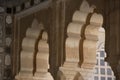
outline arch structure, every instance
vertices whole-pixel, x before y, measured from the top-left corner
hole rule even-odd
[[[39,24],[37,20],[35,18],[34,20],[31,27],[27,29],[25,38],[23,39],[22,44],[22,49],[20,55],[21,53],[20,60],[20,71],[16,77],[17,80],[53,80],[52,76],[51,75],[48,71],[49,67],[49,44],[47,43],[48,39],[48,35],[46,31],[44,29],[42,24]]]
[[[80,10],[75,11],[75,13],[73,15],[72,22],[68,25],[67,32],[68,37],[67,38],[65,44],[65,50],[66,58],[64,63],[63,66],[60,67],[58,73],[58,79],[61,80],[90,80],[94,72],[94,69],[93,69],[96,64],[96,55],[98,43],[99,37],[98,37],[100,33],[99,30],[102,26],[103,22],[103,18],[101,14],[99,14],[95,13],[95,7],[93,6],[89,6],[88,2],[85,0],[81,3]],[[79,76],[78,74],[79,72]]]

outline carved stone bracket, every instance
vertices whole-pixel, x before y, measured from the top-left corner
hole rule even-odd
[[[26,37],[23,39],[22,44],[21,59],[21,65],[20,69],[21,68],[19,73],[16,77],[16,79],[21,80],[53,80],[53,79],[49,72],[48,73],[49,65],[49,47],[47,41],[48,40],[47,33],[45,32],[43,32],[43,25],[38,23],[36,19],[33,22],[32,27],[28,28],[26,32]],[[41,35],[42,37],[42,38],[40,41]],[[42,32],[42,35],[41,34]]]
[[[96,53],[98,44],[97,44],[99,37],[98,37],[100,33],[99,30],[100,27],[102,27],[103,19],[102,15],[94,13],[91,17],[90,22],[90,24],[86,27],[85,32],[85,38],[83,42],[83,62],[81,66],[83,68],[93,68],[95,66],[96,62]]]
[[[42,39],[39,41],[38,46],[38,52],[36,58],[36,71],[34,77],[35,80],[53,80],[53,78],[49,72],[48,73],[49,65],[49,46],[47,42],[48,40],[48,36],[47,32],[43,32],[42,35]]]
[[[86,0],[84,0],[82,4],[81,5],[80,10],[75,12],[73,16],[72,22],[68,25],[67,33],[68,37],[66,40],[65,51],[66,49],[66,59],[62,67],[61,66],[58,72],[58,80],[87,80],[91,77],[93,73],[93,69],[96,63],[96,58],[97,44],[99,37],[98,39],[99,33],[99,29],[102,25],[103,21],[103,19],[101,15],[96,13],[93,14],[95,7],[93,6],[90,7]]]

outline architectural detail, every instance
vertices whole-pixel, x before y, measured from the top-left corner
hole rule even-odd
[[[12,39],[9,37],[7,37],[6,40],[6,45],[9,46],[11,45]]]
[[[8,15],[7,17],[6,15],[6,22],[7,24],[11,24],[12,22],[12,17]]]
[[[11,65],[11,46],[12,48],[11,44],[8,44],[10,42],[11,43],[11,41],[10,41],[12,33],[11,31],[10,33],[11,25],[7,24],[7,26],[5,23],[7,15],[7,14],[4,13],[3,9],[4,10],[4,8],[2,9],[0,6],[0,11],[1,9],[0,14],[0,80],[9,79],[11,79],[11,74],[8,73],[11,73],[12,70],[10,69],[12,68]],[[9,27],[9,32],[8,29],[8,25]],[[9,39],[7,38],[8,36],[9,38]],[[1,12],[2,10],[3,12]]]
[[[21,68],[19,73],[16,77],[17,80],[53,80],[52,76],[51,75],[48,71],[49,67],[49,46],[47,42],[48,38],[47,32],[43,32],[43,25],[38,23],[36,19],[35,19],[32,24],[32,27],[27,29],[26,33],[26,37],[23,39],[22,44],[21,59],[21,65],[20,69]],[[42,40],[41,37],[41,35],[42,36]],[[42,35],[41,34],[42,32]]]
[[[33,80],[31,79],[33,76],[33,72],[34,68],[33,64],[34,66],[33,62],[34,64],[33,60],[34,62],[34,56],[36,52],[36,48],[40,35],[41,32],[43,28],[43,26],[40,26],[36,19],[35,19],[32,24],[31,28],[28,28],[26,32],[26,37],[23,39],[22,44],[21,59],[21,67],[19,68],[21,68],[19,73],[16,77],[16,79],[20,80],[24,79],[22,80]]]
[[[5,57],[5,65],[7,66],[11,65],[11,57],[8,53]]]
[[[4,67],[3,69],[4,63],[4,54],[0,54],[0,80],[2,80],[4,75],[4,69],[3,71]]]
[[[86,27],[85,32],[85,40],[83,42],[83,62],[81,66],[81,68],[90,68],[90,69],[94,67],[96,63],[96,53],[98,44],[97,46],[97,44],[99,37],[100,32],[99,31],[100,27],[102,27],[103,19],[102,15],[94,13],[91,18],[90,20],[90,24]]]
[[[0,7],[0,12],[4,12],[5,11],[3,7]]]
[[[34,76],[34,80],[53,80],[52,76],[51,75],[48,71],[49,67],[49,49],[48,40],[48,36],[47,32],[44,31],[42,34],[42,39],[39,41],[38,46],[38,52],[36,58],[36,71]]]
[[[60,69],[58,73],[58,79],[61,80],[89,80],[89,78],[91,78],[93,73],[93,69],[96,63],[96,57],[97,45],[99,33],[99,29],[102,25],[103,21],[103,19],[101,15],[96,13],[92,14],[94,10],[94,7],[89,7],[89,4],[84,0],[80,8],[80,11],[76,11],[73,16],[73,20],[68,26],[67,32],[68,36],[68,38],[66,40],[65,51],[66,49],[66,59],[62,67],[60,67]]]
[[[118,0],[62,0],[0,0],[0,80],[14,80],[15,75],[17,79],[24,76],[22,76],[22,72],[26,69],[26,74],[30,69],[30,77],[31,75],[33,79],[35,76],[37,80],[40,73],[45,71],[47,73],[51,76],[47,71],[48,69],[49,68],[49,72],[51,73],[55,80],[56,80],[57,76],[56,76],[58,71],[59,79],[64,79],[64,78],[77,80],[79,78],[84,79],[88,79],[89,74],[93,75],[92,74],[92,69],[96,62],[95,55],[95,49],[97,45],[101,43],[97,42],[98,40],[102,41],[101,38],[98,38],[98,34],[99,34],[98,30],[100,27],[102,23],[102,17],[100,20],[100,16],[102,15],[96,14],[97,13],[99,13],[103,14],[104,18],[104,22],[103,26],[105,29],[105,51],[107,54],[107,58],[106,56],[105,61],[107,61],[111,67],[116,77],[116,80],[120,80],[120,1]],[[49,42],[50,47],[45,47],[50,50],[48,51],[42,51],[38,46],[44,44],[42,43],[39,44],[39,40],[43,42],[41,38],[43,29],[40,28],[40,30],[36,30],[36,28],[30,28],[32,21],[36,17],[39,22],[43,22],[45,30],[46,30],[49,37],[48,44]],[[46,63],[44,68],[46,69],[43,71],[39,70],[40,67],[43,68],[42,66],[37,64],[37,62],[42,63],[38,61],[41,60],[41,52],[45,52],[44,58],[45,56],[45,60],[42,58]],[[24,62],[20,62],[24,59],[27,61],[26,63],[30,65],[28,66],[22,66]],[[104,78],[98,78],[101,79],[110,79],[109,74],[108,78],[107,77],[107,75],[104,75]],[[31,62],[29,64],[25,57],[26,55]],[[34,20],[35,21],[35,25],[43,26],[38,23],[38,22]],[[36,31],[40,32],[41,33],[36,35]],[[30,42],[30,43],[34,45],[26,44],[26,43]],[[30,51],[32,52],[27,54],[25,53]],[[23,40],[23,45],[21,45],[21,44]],[[102,58],[102,61],[104,61],[104,58]],[[49,67],[48,67],[50,62],[50,69]],[[101,71],[105,71],[102,68]],[[81,7],[78,6],[81,4]],[[95,6],[92,6],[93,3]],[[30,39],[27,37],[30,36]],[[49,60],[48,61],[48,56],[49,56]],[[94,14],[93,14],[95,11],[96,13]],[[93,19],[94,17],[95,15],[95,19]],[[32,49],[28,49],[28,47],[30,48]],[[22,47],[22,51],[21,53],[21,49]],[[49,55],[46,53],[50,53]],[[80,9],[77,11],[75,10]],[[101,23],[96,23],[99,22]]]

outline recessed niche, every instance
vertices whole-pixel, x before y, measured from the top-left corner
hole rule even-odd
[[[10,47],[6,47],[5,50],[6,53],[10,53],[11,51]]]
[[[5,65],[7,66],[11,65],[11,59],[10,55],[7,54],[5,57]]]
[[[21,10],[23,10],[25,8],[25,4],[23,3],[21,6]]]
[[[11,27],[6,27],[6,35],[8,35],[12,34]]]
[[[2,26],[3,27],[0,23],[0,30],[2,30]]]
[[[3,7],[0,7],[0,12],[4,12],[5,11]]]
[[[34,0],[31,0],[30,5],[33,6],[34,4]]]
[[[6,40],[6,45],[9,46],[10,46],[10,45],[12,41],[13,40],[9,37],[7,37]]]
[[[4,55],[2,54],[0,54],[0,66],[4,65],[3,64]]]
[[[12,13],[12,9],[11,8],[7,8],[6,11],[8,13]]]
[[[13,7],[13,13],[16,13],[16,7]]]
[[[4,76],[8,78],[11,76],[11,69],[5,69],[4,73],[5,71]],[[6,79],[5,78],[5,80],[6,80]],[[7,78],[7,80],[8,80],[8,79]]]
[[[39,1],[44,2],[46,0],[41,0]]]
[[[2,47],[0,47],[0,52],[4,52],[4,48]]]
[[[0,30],[0,38],[2,38],[3,34],[2,30]]]

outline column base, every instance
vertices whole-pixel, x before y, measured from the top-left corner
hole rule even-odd
[[[24,72],[21,73],[21,72],[14,78],[17,80],[54,80],[51,74],[47,72],[48,73],[38,72],[40,73],[35,73],[34,77],[32,74],[26,72],[22,73]]]
[[[54,80],[52,76],[49,72],[36,72],[34,76],[34,80]]]
[[[77,67],[71,68],[64,67],[60,67],[58,74],[58,80],[87,80],[91,79],[94,72],[94,70],[92,69],[86,69]]]
[[[23,71],[21,71],[16,77],[15,75],[15,79],[18,80],[33,80],[33,74],[30,72],[25,71],[27,72]]]
[[[78,73],[80,72],[77,72],[76,68],[70,68],[60,67],[58,74],[59,79],[57,80],[79,80],[79,76],[80,77],[82,76]]]

